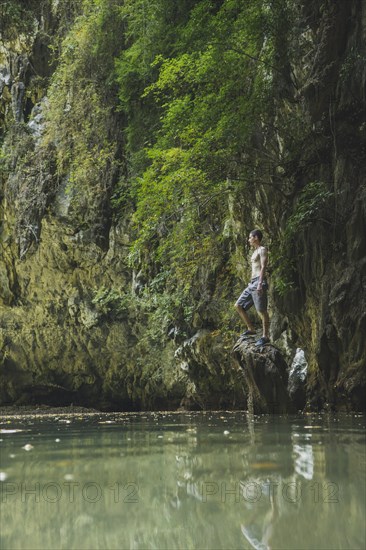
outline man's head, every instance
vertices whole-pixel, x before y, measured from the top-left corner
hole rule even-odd
[[[251,236],[253,239],[258,240],[259,244],[262,240],[263,236],[262,232],[258,229],[254,229],[256,230],[252,230],[249,235],[249,239]]]

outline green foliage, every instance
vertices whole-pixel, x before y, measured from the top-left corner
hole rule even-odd
[[[239,1],[215,2],[204,0],[186,3],[186,7],[169,20],[165,13],[170,1],[156,0],[148,3],[141,0],[137,2],[125,2],[122,12],[126,22],[126,46],[116,63],[116,73],[122,110],[127,114],[126,144],[129,157],[130,195],[137,205],[134,217],[136,236],[130,255],[135,267],[143,270],[150,281],[166,266],[170,265],[170,293],[186,301],[192,312],[211,300],[197,295],[193,289],[210,287],[213,274],[223,270],[229,258],[226,252],[225,224],[229,214],[228,190],[236,198],[246,193],[247,181],[261,179],[257,169],[262,159],[259,150],[253,148],[253,138],[258,132],[265,118],[272,112],[273,52],[275,25],[272,12],[266,2],[256,0],[244,3]],[[171,314],[175,314],[173,298]],[[170,40],[168,49],[166,35]]]
[[[346,83],[353,79],[351,78],[360,71],[362,71],[366,61],[366,51],[365,47],[361,49],[357,49],[354,45],[349,51],[347,55],[343,61],[342,65],[340,69],[339,76],[341,82]]]
[[[102,287],[94,291],[92,302],[102,314],[113,319],[118,319],[128,311],[131,299],[130,295],[113,288],[108,288]]]
[[[290,240],[294,238],[300,231],[304,231],[309,225],[319,221],[330,222],[323,215],[327,216],[327,209],[329,213],[329,204],[330,200],[334,195],[334,193],[328,189],[327,185],[323,182],[309,182],[300,194],[292,214],[289,217],[286,225],[285,234],[286,239]]]
[[[283,295],[296,286],[295,282],[297,269],[296,256],[294,252],[297,246],[297,242],[301,237],[305,233],[311,228],[315,226],[321,230],[321,227],[331,223],[334,192],[330,191],[325,182],[311,182],[301,191],[291,214],[288,218],[279,243],[275,249],[273,256],[274,260],[274,286],[279,295]]]
[[[0,30],[0,40],[4,42],[16,40],[27,40],[38,30],[38,23],[50,9],[50,4],[54,4],[51,9],[57,16],[59,25],[58,30],[58,34],[62,34],[68,30],[74,18],[75,14],[79,12],[83,0],[63,0],[59,2],[50,2],[50,0],[2,0],[0,3],[0,19],[1,23]]]
[[[37,0],[9,0],[0,2],[0,18],[1,22],[0,31],[0,39],[3,41],[15,40],[21,35],[29,34],[35,27],[35,11],[43,2],[37,2]]]
[[[100,210],[103,204],[107,202],[112,190],[112,180],[119,167],[116,158],[116,152],[119,144],[111,138],[112,110],[115,100],[112,78],[114,69],[113,56],[117,54],[121,46],[119,38],[123,24],[118,16],[119,2],[115,0],[85,0],[83,15],[77,18],[73,27],[62,43],[58,67],[53,77],[49,92],[49,108],[47,114],[47,131],[44,137],[44,143],[57,143],[57,168],[59,176],[68,180],[68,189],[72,198],[71,211],[77,224],[81,227],[92,228],[99,224]],[[103,232],[103,227],[99,227],[99,231]]]
[[[278,57],[279,38],[285,40],[284,23],[289,13],[286,0],[217,1],[207,0],[183,0],[178,3],[164,0],[82,0],[83,10],[60,45],[59,62],[48,93],[47,131],[43,140],[44,147],[56,143],[56,162],[58,179],[66,180],[71,201],[70,213],[78,227],[87,229],[99,222],[101,205],[110,203],[117,217],[125,214],[126,208],[134,209],[135,237],[130,256],[133,266],[143,272],[149,285],[169,266],[169,278],[162,289],[154,292],[160,300],[155,306],[156,316],[173,317],[178,299],[184,303],[183,324],[212,299],[216,274],[225,271],[235,277],[227,246],[226,224],[232,213],[232,205],[250,195],[254,209],[257,196],[250,192],[251,181],[255,181],[257,190],[270,169],[261,149],[264,140],[270,141],[271,129],[264,126],[273,115],[273,86],[281,67]],[[120,121],[119,136],[110,129]],[[113,112],[118,95],[120,115]],[[167,292],[172,300],[164,300]]]

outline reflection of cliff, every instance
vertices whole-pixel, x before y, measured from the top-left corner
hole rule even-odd
[[[172,414],[57,416],[27,419],[8,419],[1,424],[2,452],[1,492],[2,514],[2,542],[5,547],[22,548],[26,536],[28,545],[35,548],[89,547],[96,548],[247,548],[311,549],[328,548],[364,548],[365,474],[364,418],[351,417],[337,418],[309,415],[290,418],[246,415],[242,413]]]
[[[285,422],[270,422],[267,426],[256,421],[248,414],[248,432],[245,446],[228,443],[232,460],[226,459],[225,444],[221,454],[222,460],[215,465],[216,460],[205,461],[199,458],[205,447],[205,437],[197,432],[196,448],[177,459],[177,493],[172,501],[175,509],[187,507],[187,501],[194,500],[204,506],[215,506],[232,510],[232,520],[239,521],[245,547],[260,550],[275,548],[326,548],[330,547],[361,548],[364,542],[362,511],[364,507],[365,485],[365,452],[363,442],[357,437],[343,436],[334,422],[328,421],[309,417],[308,424],[301,419],[289,429]],[[349,523],[346,510],[353,510],[353,516]]]

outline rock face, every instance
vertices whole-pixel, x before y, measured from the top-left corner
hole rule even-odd
[[[132,274],[126,259],[129,249],[129,219],[120,219],[111,225],[111,213],[106,206],[112,184],[116,176],[113,170],[105,171],[104,179],[97,174],[97,188],[88,205],[72,190],[67,176],[61,178],[56,172],[57,148],[53,142],[46,144],[40,139],[45,130],[44,111],[48,104],[47,94],[50,76],[55,65],[50,64],[49,43],[57,41],[71,25],[80,8],[81,2],[61,3],[51,1],[42,3],[42,9],[29,14],[32,32],[10,40],[0,48],[0,105],[1,127],[5,134],[6,170],[1,172],[0,213],[0,403],[71,403],[108,409],[157,408],[162,402],[171,407],[178,406],[183,393],[181,380],[161,370],[152,378],[151,371],[158,368],[158,359],[169,362],[174,350],[170,348],[148,356],[144,365],[137,359],[145,352],[138,350],[139,346],[149,348],[144,340],[143,325],[136,311],[138,305],[132,294]],[[89,224],[83,222],[80,212],[89,216]],[[109,121],[105,120],[107,131],[112,132]],[[85,116],[91,116],[91,107]]]
[[[181,404],[183,407],[191,409],[200,408],[223,409],[244,408],[247,404],[247,396],[240,371],[232,361],[230,350],[231,344],[230,340],[218,331],[211,331],[207,329],[201,329],[192,337],[184,342],[175,352],[175,359],[179,368],[183,371],[189,380],[188,391]]]
[[[305,407],[306,401],[306,391],[305,385],[308,367],[304,352],[301,348],[297,348],[296,352],[290,367],[288,382],[288,391],[291,401],[296,404],[297,409],[301,410]]]
[[[256,147],[268,146],[274,159],[276,177],[257,195],[253,222],[258,219],[268,235],[284,243],[289,266],[281,289],[271,284],[272,341],[279,342],[283,331],[291,332],[292,351],[284,357],[274,345],[257,350],[250,341],[239,340],[230,354],[238,331],[237,320],[225,313],[225,328],[215,325],[218,309],[227,312],[231,305],[212,296],[219,287],[231,287],[233,265],[239,273],[238,250],[244,248],[241,219],[248,218],[248,204],[235,204],[229,224],[234,235],[228,238],[229,268],[220,271],[217,266],[202,265],[202,278],[191,290],[195,300],[205,296],[191,326],[155,315],[159,292],[144,295],[144,274],[134,272],[129,263],[130,246],[134,231],[131,224],[132,208],[127,199],[117,217],[111,205],[116,198],[117,182],[124,181],[122,121],[102,83],[92,81],[90,67],[76,67],[92,90],[83,88],[83,83],[54,93],[53,106],[58,100],[65,137],[41,141],[48,124],[58,124],[46,119],[50,78],[57,64],[50,56],[51,38],[67,31],[82,3],[64,2],[42,2],[42,13],[35,11],[31,34],[11,38],[0,45],[0,121],[5,169],[0,171],[0,404],[43,402],[92,406],[108,409],[171,408],[242,408],[250,405],[257,412],[288,412],[306,406],[314,410],[328,405],[339,410],[365,410],[366,362],[366,158],[365,69],[366,7],[360,0],[294,2],[302,10],[291,49],[297,54],[285,64],[288,74],[278,74],[280,94],[276,101],[276,132],[269,147],[257,132]],[[303,380],[305,362],[291,363],[297,348],[303,349],[308,372]],[[315,193],[302,199],[302,190],[311,182]],[[281,197],[274,189],[278,180],[284,185]],[[81,182],[77,189],[71,185],[76,172]],[[70,137],[72,122],[79,133]],[[95,169],[98,153],[102,169]],[[90,150],[76,149],[86,143]]]
[[[366,155],[365,64],[361,64],[366,36],[365,2],[334,2],[326,8],[324,3],[315,0],[303,5],[303,14],[313,22],[309,30],[315,57],[311,75],[304,73],[299,78],[299,93],[303,98],[304,114],[311,130],[304,142],[297,169],[297,181],[325,182],[324,189],[334,197],[314,220],[308,203],[308,220],[305,215],[296,227],[296,233],[291,245],[295,269],[294,289],[282,296],[274,295],[277,310],[283,314],[288,324],[296,332],[298,345],[305,350],[308,365],[307,398],[310,407],[316,408],[328,404],[335,408],[365,409],[366,365],[366,295],[365,291],[366,269],[366,183],[365,175]],[[318,208],[321,203],[320,193],[317,199]]]
[[[305,404],[306,365],[302,350],[298,350],[290,369],[284,356],[276,346],[269,344],[258,347],[254,344],[260,333],[255,337],[240,337],[232,349],[229,341],[219,332],[206,329],[199,331],[191,338],[185,341],[175,353],[179,368],[185,372],[191,383],[191,395],[187,394],[182,404],[185,408],[247,408],[255,414],[268,413],[277,413],[281,414],[295,412],[304,408]]]
[[[245,381],[246,391],[248,398],[248,410],[256,414],[265,413],[278,413],[282,414],[296,411],[295,403],[290,398],[288,391],[288,379],[289,377],[288,366],[282,354],[275,346],[268,344],[263,346],[257,347],[253,338],[248,338],[242,337],[236,343],[233,349],[233,355],[238,364],[239,369],[242,369],[243,377]]]

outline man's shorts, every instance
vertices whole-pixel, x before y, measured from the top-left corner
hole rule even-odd
[[[262,292],[258,293],[257,289],[259,277],[257,277],[252,279],[246,289],[242,293],[235,304],[242,307],[246,311],[250,309],[254,305],[257,311],[261,313],[266,312],[268,303],[267,296],[268,284],[265,279],[262,283]]]

